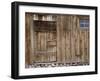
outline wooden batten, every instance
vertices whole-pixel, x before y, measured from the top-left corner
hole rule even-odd
[[[60,33],[61,29],[61,16],[57,16],[57,62],[61,62],[62,58],[61,60],[61,33],[60,35],[61,31]]]
[[[80,32],[79,28],[80,28],[79,22],[79,18],[77,16],[76,20],[76,24],[77,22],[76,27],[76,32],[75,41],[76,39],[75,44],[75,50],[76,62],[80,62],[80,54],[81,56],[80,51]]]
[[[65,56],[66,54],[65,58],[67,63],[71,62],[71,52],[70,47],[71,49],[70,43],[71,45],[70,37],[71,39],[70,35],[71,35],[70,31],[66,31],[66,38],[65,36],[66,40],[65,44],[66,46],[66,52]]]
[[[84,56],[85,62],[89,62],[89,31],[87,31],[89,30],[85,31],[85,58]]]
[[[87,31],[85,31],[84,36],[84,53],[85,51],[84,56],[84,62],[87,62],[88,58],[87,60],[87,38],[86,40],[87,36]]]
[[[90,46],[90,41],[89,43],[90,39],[90,34],[88,30],[87,33],[87,62],[90,63],[90,48],[89,50]]]
[[[81,48],[82,52],[81,55],[82,53],[81,60],[83,63],[84,61],[85,51],[84,47],[85,47],[84,41],[85,43],[85,35],[84,37],[85,31],[81,31],[81,39],[82,37]]]
[[[70,41],[71,41],[70,45],[71,45],[70,51],[71,49],[71,62],[74,62],[75,60],[75,39],[74,35],[75,33],[74,29],[75,29],[74,21],[73,20],[74,16],[69,16],[71,17],[70,24],[71,29],[70,33],[71,31],[71,36]]]
[[[65,58],[65,50],[66,52],[65,45],[65,41],[66,43],[65,38],[65,30],[64,30],[66,26],[66,16],[61,16],[61,24],[60,31],[61,41],[60,39],[61,45],[60,44],[61,48],[61,60],[64,64],[65,60],[64,56]]]

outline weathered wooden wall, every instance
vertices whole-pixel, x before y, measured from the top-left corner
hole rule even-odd
[[[26,31],[25,35],[26,43],[25,41],[26,49],[26,55],[25,60],[26,64],[31,64],[37,62],[49,62],[66,63],[73,63],[77,62],[88,63],[89,65],[89,28],[84,28],[86,29],[80,28],[79,21],[79,19],[83,16],[71,15],[57,15],[56,20],[56,22],[52,21],[54,22],[50,24],[51,20],[50,22],[46,22],[46,20],[44,24],[42,23],[45,21],[41,22],[41,21],[37,23],[36,22],[36,21],[33,22],[32,18],[33,18],[32,14],[26,14],[26,26],[25,33]],[[83,18],[85,18],[84,15]]]
[[[58,48],[57,52],[58,58],[57,56],[58,61],[63,62],[88,62],[89,64],[89,28],[82,28],[84,29],[80,28],[79,19],[81,18],[78,16],[74,16],[76,15],[70,16],[70,15],[68,16],[58,16],[57,23],[57,50]]]

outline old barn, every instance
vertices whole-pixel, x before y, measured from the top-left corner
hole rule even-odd
[[[75,15],[67,14],[69,15],[63,14],[55,14],[37,13],[26,13],[25,16],[25,61],[26,67],[46,67],[67,66],[72,66],[85,65],[89,65],[89,16],[87,15]]]

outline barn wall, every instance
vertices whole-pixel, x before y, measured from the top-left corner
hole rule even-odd
[[[89,28],[84,29],[80,28],[79,21],[80,18],[90,18],[88,17],[73,15],[57,15],[56,20],[56,22],[50,24],[46,24],[46,21],[44,24],[40,22],[39,23],[41,24],[36,24],[36,22],[33,22],[33,14],[29,14],[27,13],[25,18],[26,22],[25,37],[25,63],[27,64],[31,64],[37,62],[41,63],[46,62],[67,63],[85,62],[89,63]],[[44,29],[41,29],[42,28]]]
[[[79,23],[79,18],[81,17],[77,16],[73,15],[74,16],[58,16],[57,23],[58,23],[57,26],[57,50],[58,48],[57,53],[58,58],[57,56],[58,61],[63,62],[69,62],[67,63],[72,62],[89,62],[89,29],[84,29],[80,28]]]

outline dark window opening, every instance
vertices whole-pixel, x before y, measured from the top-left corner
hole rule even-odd
[[[85,28],[89,27],[89,20],[87,19],[80,19],[80,27],[84,28],[85,26]]]

